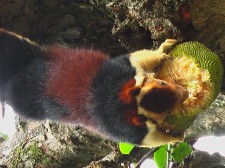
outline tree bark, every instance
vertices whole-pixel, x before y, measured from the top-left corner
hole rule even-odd
[[[113,0],[69,0],[65,1],[61,0],[0,0],[0,27],[10,30],[27,37],[43,45],[54,44],[61,44],[72,47],[79,46],[96,48],[109,53],[113,57],[120,54],[146,48],[157,48],[166,38],[175,38],[181,41],[195,40],[204,44],[218,54],[222,61],[223,66],[225,67],[225,17],[224,0],[216,0],[212,1],[208,0],[170,0],[166,1],[160,0],[132,0],[134,1],[121,0],[117,1]],[[115,144],[109,141],[103,140],[99,137],[93,136],[88,132],[82,129],[73,128],[49,123],[35,124],[35,128],[29,128],[33,123],[28,122],[29,131],[37,133],[25,133],[20,131],[11,146],[11,155],[4,156],[0,151],[0,159],[6,164],[11,165],[22,162],[19,167],[32,165],[32,161],[26,160],[14,160],[22,156],[26,159],[25,151],[29,152],[30,146],[36,149],[35,145],[40,148],[43,155],[48,153],[46,164],[52,161],[52,167],[84,167],[89,165],[89,167],[121,167],[121,163],[124,164],[137,157],[137,153],[133,154],[130,158],[120,155]],[[225,126],[224,118],[225,112],[225,80],[223,80],[222,94],[217,100],[212,107],[198,117],[192,128],[187,131],[187,139],[212,134],[219,135],[224,134]],[[34,163],[36,167],[46,167],[41,163]],[[1,147],[2,151],[9,150],[6,145]],[[21,149],[19,153],[12,150],[14,147]],[[110,159],[101,159],[108,155],[111,156]],[[89,163],[100,160],[99,162]]]

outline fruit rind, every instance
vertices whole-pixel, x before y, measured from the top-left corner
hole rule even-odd
[[[193,58],[195,62],[196,63],[200,66],[199,67],[205,70],[208,70],[210,75],[210,80],[212,83],[214,90],[212,97],[212,101],[213,100],[216,98],[220,91],[222,82],[223,72],[223,67],[220,58],[213,52],[204,45],[198,42],[184,42],[186,43],[182,43],[176,46],[170,51],[170,55],[174,58],[182,56],[186,56],[190,58]]]
[[[207,109],[212,103],[218,95],[220,91],[222,83],[223,71],[223,67],[219,57],[209,49],[201,43],[195,42],[186,42],[176,45],[169,53],[170,57],[171,55],[172,60],[168,60],[163,66],[159,73],[158,78],[169,82],[173,82],[182,86],[186,87],[189,92],[189,98],[184,101],[183,105],[176,109],[172,110],[171,114],[170,114],[165,118],[164,122],[159,125],[159,128],[172,133],[180,133],[187,129],[193,122],[197,115]],[[191,89],[196,90],[192,99],[191,95]]]

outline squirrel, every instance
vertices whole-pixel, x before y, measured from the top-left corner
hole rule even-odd
[[[117,142],[126,142],[141,146],[147,146],[152,147],[161,145],[170,142],[182,141],[184,135],[171,135],[164,130],[160,130],[157,126],[157,121],[166,117],[174,107],[179,106],[185,98],[187,94],[185,89],[178,85],[161,80],[156,78],[157,70],[163,62],[171,58],[167,55],[167,51],[178,42],[173,39],[168,39],[160,46],[158,50],[142,50],[112,58],[107,54],[98,50],[83,48],[70,48],[63,46],[41,46],[30,40],[15,33],[0,28],[0,102],[9,104],[15,112],[24,117],[36,120],[43,120],[47,119],[67,124],[78,125],[83,127],[107,138]]]

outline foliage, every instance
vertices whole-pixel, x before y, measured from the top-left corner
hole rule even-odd
[[[37,146],[38,145],[34,142],[33,142],[27,147],[24,146],[26,145],[21,145],[17,147],[16,148],[9,161],[9,167],[27,167],[25,166],[34,167],[51,167],[52,165],[53,159],[43,152],[41,148]]]
[[[128,155],[132,150],[135,146],[135,145],[128,143],[124,142],[120,142],[119,145],[120,152],[123,154]]]
[[[167,166],[168,159],[167,161],[168,154],[167,151],[167,145],[165,145],[161,147],[155,152],[154,153],[154,159],[156,163],[158,168],[163,168]]]
[[[172,158],[173,158],[175,162],[182,163],[183,160],[192,153],[192,150],[189,144],[185,142],[181,143],[177,146],[177,147],[173,149],[172,154]]]
[[[154,159],[158,167],[159,168],[167,168],[170,162],[182,163],[184,159],[192,153],[192,151],[191,146],[186,142],[182,142],[184,143],[180,143],[176,146],[165,145],[160,147],[157,151],[154,152]]]
[[[158,168],[168,168],[170,163],[170,162],[181,163],[182,163],[185,158],[189,156],[192,152],[192,148],[191,147],[187,142],[182,142],[184,143],[180,143],[177,145],[173,145],[173,146],[169,144],[168,145],[164,145],[158,148],[154,153],[154,159],[156,163]],[[132,144],[124,143],[120,143],[119,146],[119,148],[122,154],[126,154],[126,155],[130,154],[130,153],[134,147],[134,145]],[[143,159],[145,159],[144,157]]]

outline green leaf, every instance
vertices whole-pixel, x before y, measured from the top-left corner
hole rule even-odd
[[[126,155],[130,154],[131,150],[135,147],[135,145],[124,142],[120,142],[119,145],[120,152],[123,154],[127,154]]]
[[[175,162],[182,163],[183,160],[192,153],[192,151],[191,146],[186,142],[184,142],[180,144],[173,150],[172,155],[173,157]]]
[[[154,152],[154,159],[156,163],[158,168],[166,168],[168,160],[167,159],[167,151],[166,146],[164,146],[160,147],[157,151]]]

